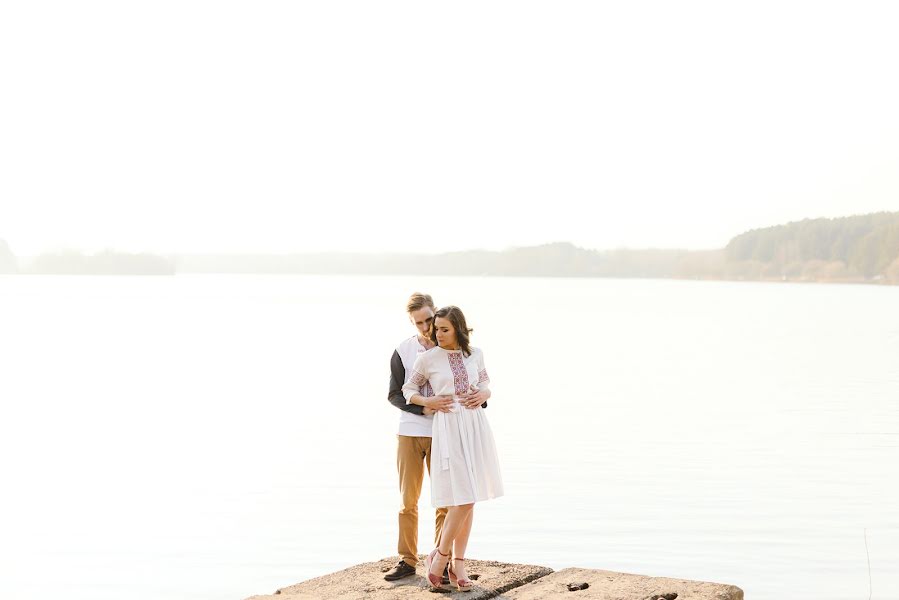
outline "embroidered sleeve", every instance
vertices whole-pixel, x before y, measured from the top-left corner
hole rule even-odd
[[[410,382],[419,387],[423,386],[427,382],[427,378],[423,374],[414,369],[409,381]]]
[[[487,390],[489,386],[490,380],[489,376],[484,363],[483,352],[479,351],[477,357],[478,379],[477,387],[481,390]]]
[[[428,371],[423,354],[417,357],[414,364],[409,378],[402,387],[402,391],[408,405],[412,397],[417,394],[424,395],[428,395],[422,392],[422,388],[426,386],[430,387],[428,383]]]

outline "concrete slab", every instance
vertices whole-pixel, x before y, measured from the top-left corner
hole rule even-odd
[[[732,585],[672,578],[656,577],[592,569],[568,568],[550,574],[498,596],[501,600],[539,600],[549,598],[563,598],[571,600],[744,600],[744,595],[741,589]],[[588,584],[587,588],[569,592],[569,585],[577,586],[584,583]]]
[[[474,581],[474,588],[469,592],[461,592],[446,584],[444,592],[432,592],[427,582],[423,565],[424,555],[420,555],[421,562],[415,575],[393,582],[385,581],[382,576],[396,564],[398,559],[393,557],[353,566],[347,569],[283,588],[270,595],[252,596],[246,600],[318,600],[336,598],[351,600],[371,599],[375,600],[455,598],[469,600],[479,600],[497,597],[506,592],[552,573],[552,569],[540,566],[466,559],[468,574]]]

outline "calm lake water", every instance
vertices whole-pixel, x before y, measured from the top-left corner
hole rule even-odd
[[[870,576],[874,599],[895,600],[899,589],[899,287],[583,279],[198,275],[169,277],[0,276],[0,508],[0,589],[4,598],[22,600],[62,593],[68,600],[147,599],[234,600],[395,553],[398,494],[395,469],[396,410],[386,402],[390,356],[396,343],[414,332],[404,313],[405,298],[416,289],[463,308],[491,375],[493,394],[488,411],[502,462],[507,496],[477,506],[469,557],[561,567],[576,566],[737,584],[754,600],[868,598]],[[432,514],[427,484],[421,501],[421,552],[429,551]]]

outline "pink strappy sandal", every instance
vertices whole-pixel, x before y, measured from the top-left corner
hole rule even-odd
[[[435,554],[439,554],[442,556],[449,556],[449,554],[444,554],[438,550],[440,548],[436,548],[425,558],[425,563],[426,575],[432,589],[442,589],[442,573],[436,575],[431,573],[431,566],[434,560]],[[452,574],[450,570],[450,578]]]
[[[472,590],[473,586],[473,582],[468,579],[459,579],[455,574],[454,570],[450,566],[448,573],[451,584],[455,584],[460,592],[461,591],[468,592]],[[463,561],[464,563],[464,558],[456,558],[452,561]]]

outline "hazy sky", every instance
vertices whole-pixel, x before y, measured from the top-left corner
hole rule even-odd
[[[0,4],[0,234],[18,255],[66,247],[169,252],[352,250],[438,251],[571,241],[585,247],[720,247],[741,230],[805,218],[899,209],[899,2],[558,2],[468,2],[86,1],[9,0]]]

